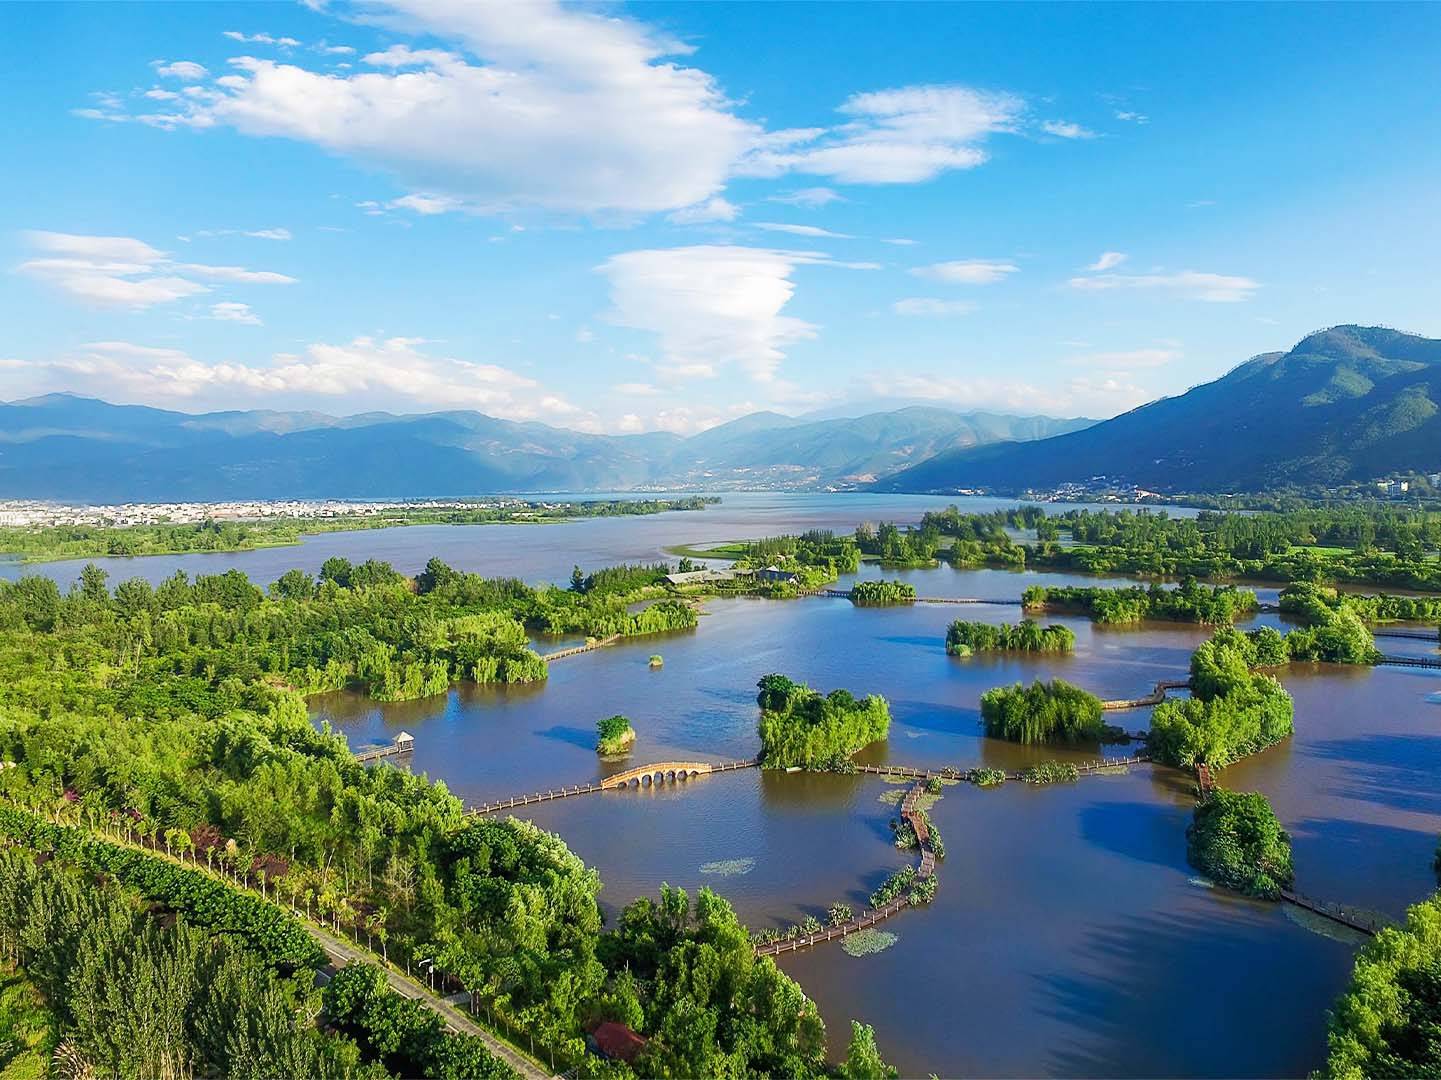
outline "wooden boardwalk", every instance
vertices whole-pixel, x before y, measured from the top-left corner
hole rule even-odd
[[[1364,912],[1341,905],[1319,900],[1288,890],[1282,890],[1280,894],[1281,900],[1317,914],[1369,936],[1374,936],[1381,930],[1393,925],[1391,921],[1374,913]]]
[[[566,786],[509,797],[467,808],[466,816],[476,816],[576,796],[611,791],[655,787],[687,781],[697,776],[760,767],[755,759],[720,763],[700,762],[661,762],[639,767],[587,784]]]
[[[1157,705],[1164,701],[1168,692],[1175,690],[1190,689],[1190,679],[1183,680],[1163,680],[1158,682],[1150,695],[1133,699],[1115,699],[1102,701],[1102,709],[1108,711],[1117,711]]]
[[[608,637],[554,652],[541,655],[541,659],[548,663],[607,647],[615,644],[621,640],[621,635],[616,634]]]
[[[1441,669],[1441,657],[1412,657],[1393,655],[1384,655],[1375,663],[1382,666],[1398,666],[1437,669]]]
[[[863,911],[860,915],[842,924],[826,927],[819,931],[787,940],[775,941],[756,947],[757,956],[771,956],[794,951],[839,938],[871,927],[910,906],[908,894],[903,893],[877,908]],[[924,782],[918,782],[908,793],[901,805],[900,816],[915,832],[922,854],[916,877],[917,882],[934,877],[935,858],[925,820],[917,811],[918,800],[925,790]]]
[[[947,779],[970,782],[980,769],[962,769],[951,767],[928,769],[896,764],[881,765],[855,765],[857,773],[862,773],[923,781],[933,778]],[[1079,775],[1095,775],[1114,768],[1151,763],[1152,759],[1148,754],[1139,754],[1121,758],[1100,759],[1076,764]],[[1006,780],[1020,781],[1024,778],[1022,772],[1005,772]]]
[[[363,749],[354,753],[353,756],[357,762],[368,763],[394,756],[399,756],[413,751],[414,746],[413,741],[403,745],[396,743]]]

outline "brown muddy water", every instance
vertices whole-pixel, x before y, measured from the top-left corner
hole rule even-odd
[[[1357,941],[1341,928],[1308,924],[1281,906],[1243,900],[1206,886],[1186,864],[1184,833],[1193,801],[1189,778],[1159,766],[1045,788],[950,786],[931,814],[947,843],[935,902],[884,924],[897,940],[883,952],[853,958],[834,942],[780,960],[819,1004],[840,1054],[853,1016],[874,1024],[886,1056],[908,1076],[1301,1076],[1323,1061],[1325,1012],[1348,978]],[[1169,624],[1117,631],[1066,618],[1078,636],[1075,655],[954,659],[943,653],[944,628],[954,618],[1014,621],[1017,607],[928,605],[857,609],[844,599],[710,601],[698,631],[630,642],[556,663],[542,688],[462,688],[426,701],[383,705],[346,693],[314,699],[315,714],[359,744],[389,740],[402,727],[417,736],[413,763],[471,802],[590,780],[635,765],[670,759],[722,761],[757,754],[755,680],[775,670],[827,690],[839,687],[885,695],[894,717],[889,739],[861,753],[861,761],[1016,768],[1043,757],[1094,758],[1097,750],[1041,751],[984,738],[979,729],[978,697],[992,685],[1061,676],[1106,698],[1139,696],[1161,678],[1180,677],[1205,630]],[[558,833],[602,875],[607,912],[667,883],[722,892],[752,926],[783,925],[843,899],[858,908],[873,887],[908,858],[890,846],[891,786],[877,777],[763,773],[753,770],[699,778],[679,787],[579,797],[525,808],[523,815]],[[1289,742],[1225,771],[1224,785],[1267,793],[1293,837],[1299,889],[1398,916],[1435,887],[1430,864],[1441,822],[1441,672],[1296,665],[1281,675],[1296,699],[1296,734]],[[941,569],[904,574],[924,595],[1016,598],[1031,581],[1063,582],[1059,576]],[[639,736],[631,754],[601,763],[593,752],[595,721],[614,712],[630,716]],[[1147,711],[1114,714],[1129,729],[1145,727]],[[666,663],[653,671],[646,660],[658,651]]]

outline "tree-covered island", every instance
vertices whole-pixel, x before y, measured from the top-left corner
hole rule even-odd
[[[1075,634],[1067,626],[1056,624],[1043,627],[1029,619],[1013,625],[957,620],[949,624],[945,642],[946,651],[949,655],[965,657],[977,652],[1070,652],[1075,648]]]
[[[980,706],[981,716],[987,735],[1025,744],[1056,742],[1075,743],[1099,741],[1105,733],[1100,699],[1086,691],[1057,678],[1049,682],[1036,681],[1028,687],[1018,683],[1013,686],[993,688],[982,695]]]
[[[762,712],[759,726],[762,765],[768,768],[845,769],[852,755],[867,745],[887,738],[891,718],[886,700],[874,694],[859,699],[845,689],[823,694],[780,674],[769,674],[759,679],[757,700]]]

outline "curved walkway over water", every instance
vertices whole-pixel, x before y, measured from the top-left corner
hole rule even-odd
[[[693,761],[667,761],[637,767],[588,784],[568,786],[509,797],[467,808],[466,815],[480,815],[575,796],[602,792],[655,787],[687,781],[697,776],[759,767],[759,762],[753,759],[720,763]]]
[[[878,908],[864,911],[858,916],[841,924],[827,927],[820,931],[791,939],[772,942],[756,947],[757,956],[772,956],[840,938],[875,925],[911,905],[907,893],[902,893]],[[915,881],[919,882],[934,877],[935,857],[926,820],[918,811],[918,800],[925,791],[924,781],[914,785],[901,804],[900,817],[915,833],[922,854]]]
[[[1157,705],[1164,701],[1168,691],[1190,689],[1190,679],[1164,680],[1157,682],[1152,693],[1139,698],[1103,700],[1101,706],[1103,710],[1114,711],[1138,708]]]

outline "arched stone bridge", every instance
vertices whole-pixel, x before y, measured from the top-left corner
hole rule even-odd
[[[688,780],[699,775],[756,767],[756,760],[727,762],[721,764],[693,761],[673,761],[650,764],[632,769],[607,777],[601,781],[601,787],[606,790],[618,790],[630,787],[649,787]]]

